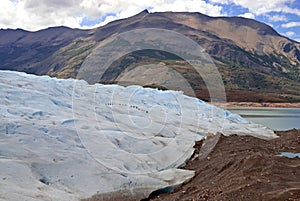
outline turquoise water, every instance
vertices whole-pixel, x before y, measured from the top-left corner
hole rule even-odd
[[[291,158],[300,158],[300,153],[295,153],[287,152],[283,152],[281,153],[277,156],[281,156]]]
[[[262,124],[274,130],[289,130],[295,128],[300,129],[300,108],[269,108],[263,107],[259,108],[247,107],[228,107],[226,109],[232,112],[240,115],[244,118],[250,121],[257,123]]]

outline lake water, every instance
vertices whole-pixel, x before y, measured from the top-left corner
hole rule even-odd
[[[296,153],[286,152],[282,152],[277,156],[281,156],[291,158],[300,158],[300,153]]]
[[[269,108],[263,107],[259,108],[249,107],[227,107],[226,109],[232,112],[240,115],[246,119],[250,121],[265,125],[266,126],[274,130],[287,130],[295,128],[300,129],[300,108]]]

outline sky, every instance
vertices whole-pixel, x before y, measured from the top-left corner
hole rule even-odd
[[[147,8],[149,12],[178,11],[198,12],[212,16],[240,16],[254,19],[267,24],[271,26],[280,34],[300,42],[300,0],[150,0],[58,0],[1,0],[0,13],[0,28],[6,29],[10,28],[14,29],[19,28],[31,31],[35,31],[49,27],[58,26],[66,26],[74,28],[78,28],[87,29],[105,25],[109,22],[117,19],[129,17],[138,13]]]

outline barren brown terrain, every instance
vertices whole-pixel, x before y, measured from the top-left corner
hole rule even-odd
[[[282,152],[287,152],[300,153],[300,130],[295,129],[290,131],[277,133],[279,137],[268,141],[248,136],[240,136],[234,135],[226,137],[222,135],[213,151],[204,159],[197,159],[191,160],[184,168],[189,169],[196,170],[196,176],[189,182],[183,185],[173,192],[153,197],[149,200],[180,201],[184,201],[225,200],[252,200],[276,200],[280,201],[289,200],[300,200],[300,158],[289,158],[276,156]],[[201,141],[196,144],[196,155],[200,150],[203,142]]]
[[[227,107],[266,107],[283,108],[300,108],[300,103],[266,103],[248,102],[229,102],[225,103],[212,103],[213,105]]]

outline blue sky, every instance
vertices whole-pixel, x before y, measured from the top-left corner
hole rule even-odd
[[[241,16],[254,19],[268,24],[274,28],[277,32],[294,40],[300,41],[300,0],[150,0],[144,0],[140,1],[136,0],[1,0],[0,13],[0,28],[20,28],[33,31],[49,27],[62,25],[74,28],[82,28],[86,29],[101,26],[109,22],[117,19],[124,18],[134,15],[147,8],[151,12],[176,11],[181,11],[200,12],[212,16]]]
[[[215,0],[215,5],[218,5],[222,6],[222,11],[224,15],[229,16],[242,16],[254,19],[258,21],[263,22],[271,26],[279,33],[290,38],[295,40],[300,41],[300,0],[291,1],[280,1],[285,2],[280,7],[276,9],[276,7],[269,10],[263,11],[255,10],[255,6],[247,5],[247,3],[241,4],[236,1],[221,1]],[[259,1],[262,2],[266,2],[266,4],[272,2],[272,0]],[[294,9],[290,11],[288,8]],[[248,3],[251,4],[251,1]],[[286,8],[283,7],[286,6]],[[210,1],[205,1],[208,2]]]

